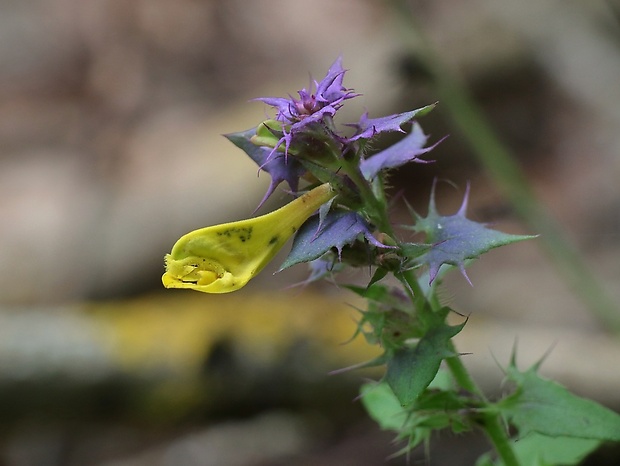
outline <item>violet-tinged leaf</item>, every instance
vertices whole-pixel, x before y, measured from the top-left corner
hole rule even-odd
[[[224,135],[234,144],[241,149],[258,165],[260,169],[268,173],[271,177],[270,185],[265,195],[259,204],[259,208],[274,191],[282,181],[286,181],[293,192],[297,192],[298,189],[299,179],[306,171],[300,162],[291,157],[287,159],[283,153],[274,153],[271,149],[255,145],[250,140],[256,133],[256,127],[246,131]]]
[[[469,192],[469,185],[462,204],[457,214],[446,216],[440,216],[436,210],[434,198],[434,186],[432,194],[427,217],[423,218],[414,213],[417,218],[416,224],[410,229],[427,234],[426,242],[431,244],[430,250],[417,258],[415,262],[419,264],[427,264],[429,268],[429,284],[433,283],[442,264],[448,264],[458,267],[465,278],[471,283],[465,271],[465,261],[476,258],[493,248],[536,237],[528,235],[513,235],[486,228],[483,224],[465,218]]]
[[[417,123],[414,123],[411,132],[400,141],[384,150],[369,157],[360,162],[360,168],[364,177],[371,181],[381,170],[397,168],[410,162],[429,163],[425,160],[419,159],[420,156],[435,148],[443,139],[433,145],[428,147],[424,147],[428,138]]]
[[[424,107],[407,112],[371,119],[368,118],[368,112],[365,112],[361,117],[358,123],[346,125],[357,128],[356,133],[357,134],[346,140],[350,142],[360,139],[369,139],[380,133],[393,131],[404,132],[401,127],[404,124],[416,117],[427,113],[435,107],[435,103]]]
[[[339,254],[345,245],[352,243],[361,235],[370,243],[375,246],[385,248],[389,247],[377,241],[371,233],[367,223],[357,213],[348,211],[331,211],[321,219],[316,215],[304,223],[295,236],[291,251],[279,270],[280,271],[299,263],[312,261],[318,258],[331,249],[336,248]]]
[[[318,101],[332,103],[339,102],[346,98],[351,98],[355,96],[351,92],[351,91],[343,87],[343,79],[346,72],[342,67],[342,58],[338,57],[330,67],[325,77],[318,83],[315,82],[316,90],[316,97]]]

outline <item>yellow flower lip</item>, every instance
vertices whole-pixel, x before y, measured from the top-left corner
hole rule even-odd
[[[327,182],[315,188],[277,210],[259,217],[203,228],[189,233],[180,238],[173,247],[171,253],[165,256],[166,271],[161,279],[165,288],[182,288],[211,293],[226,293],[240,289],[252,278],[259,273],[284,245],[287,241],[318,208],[337,194]]]

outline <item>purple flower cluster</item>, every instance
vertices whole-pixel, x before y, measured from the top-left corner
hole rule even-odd
[[[344,101],[357,96],[353,91],[344,87],[342,83],[346,71],[342,67],[340,56],[332,65],[325,76],[320,82],[314,81],[316,91],[313,93],[305,89],[298,91],[299,99],[291,98],[268,97],[256,99],[276,108],[278,112],[275,119],[286,124],[290,124],[290,129],[286,132],[280,143],[285,145],[287,153],[293,137],[311,123],[321,122],[327,117],[333,117],[342,106]]]
[[[275,125],[265,121],[264,126],[271,132],[272,140],[266,145],[256,141],[256,128],[226,136],[241,148],[258,164],[259,168],[271,175],[271,183],[260,205],[270,196],[282,181],[286,181],[293,192],[297,191],[299,178],[308,171],[308,165],[302,158],[320,166],[321,151],[329,151],[331,157],[336,159],[344,154],[359,153],[361,173],[369,182],[382,170],[392,169],[410,162],[427,162],[419,157],[434,148],[438,143],[428,147],[424,147],[428,139],[419,126],[414,123],[412,132],[394,146],[367,158],[359,148],[364,141],[369,140],[382,133],[396,131],[404,133],[402,126],[432,109],[434,104],[410,111],[378,118],[369,118],[366,111],[357,122],[343,125],[354,128],[353,134],[346,136],[337,132],[332,120],[345,101],[360,95],[342,85],[345,72],[340,56],[331,66],[322,81],[313,81],[315,91],[304,89],[298,91],[299,98],[264,97],[255,99],[276,108]],[[305,148],[307,153],[301,153],[300,147]]]
[[[284,180],[295,194],[303,177],[314,183],[329,183],[339,195],[321,208],[320,215],[307,221],[297,233],[290,253],[280,270],[302,262],[333,265],[345,259],[350,263],[374,261],[370,250],[392,250],[396,247],[383,244],[374,237],[373,231],[389,228],[386,217],[373,194],[371,185],[384,171],[396,168],[410,162],[428,162],[420,157],[434,148],[438,143],[425,147],[428,139],[418,124],[413,122],[410,133],[397,143],[375,154],[367,155],[367,142],[383,132],[404,132],[403,126],[432,109],[433,105],[402,113],[371,119],[366,111],[357,122],[342,125],[347,134],[341,133],[334,123],[334,117],[346,101],[360,95],[342,85],[346,70],[342,69],[342,62],[339,57],[331,66],[323,79],[313,82],[312,90],[304,89],[298,91],[298,98],[265,97],[256,99],[275,108],[276,116],[247,131],[225,135],[228,139],[240,148],[264,171],[271,175],[271,182],[259,208]],[[316,270],[311,280],[321,276],[325,270]],[[334,251],[338,252],[335,258],[329,255]]]

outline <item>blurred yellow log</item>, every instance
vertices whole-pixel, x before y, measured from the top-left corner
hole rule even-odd
[[[260,294],[243,291],[235,295],[208,295],[186,292],[167,292],[129,300],[95,303],[45,310],[24,309],[0,313],[0,416],[7,423],[26,418],[134,419],[139,422],[166,423],[213,416],[244,415],[267,408],[285,407],[328,412],[335,417],[360,407],[351,403],[364,376],[381,374],[366,371],[330,376],[330,371],[373,359],[380,351],[367,345],[361,335],[351,341],[357,327],[358,311],[345,302],[353,295],[322,296],[305,292]]]
[[[323,361],[325,372],[369,360],[379,354],[378,348],[369,346],[361,335],[353,339],[360,313],[346,301],[353,302],[353,295],[329,297],[306,293],[244,294],[221,296],[206,296],[183,292],[169,292],[133,300],[86,305],[86,312],[100,325],[108,331],[111,339],[110,350],[121,368],[131,373],[153,370],[189,375],[203,372],[205,362],[216,345],[224,341],[249,360],[261,365],[274,364],[301,341],[308,342],[316,352],[317,360]]]
[[[330,419],[351,415],[352,409],[360,411],[359,403],[352,403],[364,378],[381,378],[383,367],[330,376],[328,372],[374,359],[381,349],[369,346],[360,335],[352,340],[360,315],[355,306],[363,306],[352,293],[322,295],[306,292],[253,293],[247,289],[233,295],[211,295],[171,290],[129,300],[90,303],[55,309],[23,309],[0,312],[0,417],[6,424],[25,418],[133,419],[137,421],[167,423],[214,416],[242,415],[268,408],[282,407],[328,413]],[[610,405],[617,403],[618,372],[599,368],[612,367],[620,352],[617,342],[601,335],[583,334],[570,330],[491,320],[476,314],[457,338],[457,348],[472,354],[464,360],[486,391],[500,388],[503,374],[497,363],[508,362],[515,338],[519,337],[518,360],[526,368],[547,352],[552,341],[558,341],[542,368],[545,374]],[[595,366],[590,361],[603,361]]]

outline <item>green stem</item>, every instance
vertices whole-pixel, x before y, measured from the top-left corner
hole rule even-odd
[[[403,272],[402,273],[402,277],[409,289],[412,293],[413,307],[415,309],[422,309],[425,304],[427,300],[419,283],[417,276],[413,270],[408,270]],[[437,307],[433,306],[433,310],[437,310]],[[433,305],[431,302],[431,306]]]
[[[520,462],[514,452],[511,441],[507,438],[506,431],[498,414],[490,413],[484,413],[482,420],[483,427],[486,434],[494,446],[497,453],[503,462],[505,466],[520,466]]]
[[[520,466],[520,463],[516,456],[512,447],[512,443],[501,421],[499,414],[491,411],[482,410],[480,424],[485,433],[493,445],[498,455],[502,460],[505,466]],[[462,362],[461,358],[458,355],[445,360],[448,367],[455,381],[460,387],[477,396],[484,404],[488,404],[487,399],[479,388]],[[456,354],[456,350],[452,342],[449,343],[450,349]]]
[[[481,414],[481,419],[480,423],[485,433],[493,445],[495,449],[505,466],[519,466],[520,463],[515,454],[510,440],[498,414],[491,411],[483,411]],[[461,358],[458,355],[445,360],[448,367],[453,377],[459,386],[464,389],[480,398],[484,404],[488,404],[488,401],[471,376],[462,362]],[[450,342],[450,349],[456,353],[456,350],[452,342]]]
[[[483,393],[477,385],[462,362],[462,361],[456,350],[454,345],[451,341],[449,344],[449,349],[458,356],[447,358],[445,361],[455,381],[460,387],[478,397],[483,401],[487,401]]]
[[[377,194],[373,191],[373,186],[363,177],[358,164],[348,163],[344,163],[341,168],[356,186],[359,190],[364,206],[369,209],[368,213],[371,220],[379,230],[393,237],[394,233],[387,214],[387,207],[385,197],[385,193],[381,192]]]

